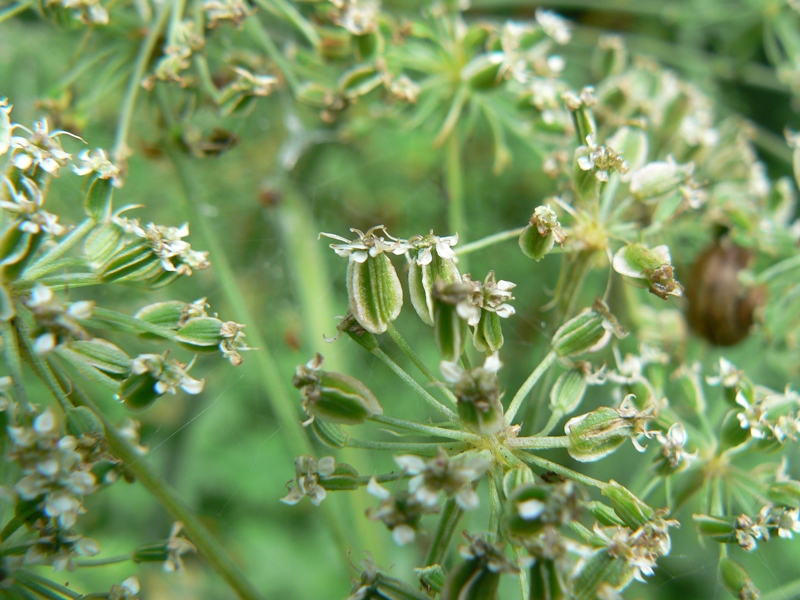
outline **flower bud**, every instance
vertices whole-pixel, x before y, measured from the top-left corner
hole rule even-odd
[[[602,494],[608,498],[611,502],[612,506],[617,514],[627,526],[634,530],[642,526],[653,518],[655,511],[637,497],[625,487],[613,480],[603,487]]]
[[[434,325],[434,288],[438,280],[445,285],[461,281],[452,247],[458,242],[458,236],[441,237],[431,234],[424,236],[417,236],[408,240],[412,247],[409,271],[409,294],[412,305],[421,319],[428,325]]]
[[[473,344],[478,351],[490,354],[497,352],[502,347],[504,340],[500,316],[495,312],[483,310],[480,319],[473,331]]]
[[[720,558],[719,569],[719,575],[726,589],[734,596],[740,600],[757,600],[761,598],[761,593],[752,582],[744,568],[733,560],[723,556]]]
[[[361,382],[347,375],[320,370],[324,359],[318,354],[308,363],[297,367],[292,384],[302,392],[304,410],[312,417],[316,417],[336,423],[347,424],[357,424],[362,423],[371,416],[384,413],[382,408],[372,392]]]
[[[535,210],[519,239],[519,246],[525,255],[538,261],[542,259],[553,247],[557,242],[562,248],[567,237],[558,220],[555,212],[548,206],[539,206]]]
[[[613,269],[622,275],[648,281],[649,291],[665,301],[669,295],[683,296],[684,287],[672,277],[674,272],[668,247],[663,245],[650,249],[640,244],[630,244],[618,250],[613,259]]]
[[[618,151],[625,159],[631,172],[635,172],[639,168],[644,165],[648,157],[649,147],[647,135],[641,126],[622,126],[608,141],[608,145]]]
[[[580,369],[574,368],[561,374],[552,388],[550,395],[550,406],[553,412],[558,412],[563,415],[569,414],[578,408],[584,396],[587,385],[585,373]]]

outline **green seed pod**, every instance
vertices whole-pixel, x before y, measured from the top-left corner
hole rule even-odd
[[[608,498],[611,502],[612,506],[617,514],[627,526],[634,530],[642,526],[653,518],[655,514],[654,510],[642,501],[626,488],[612,479],[602,490],[602,494]]]
[[[584,507],[597,521],[601,526],[623,526],[624,524],[622,520],[616,512],[610,507],[598,501],[592,501],[585,503]]]
[[[124,380],[121,385],[118,398],[129,410],[136,411],[140,411],[144,410],[154,403],[162,394],[155,389],[159,379],[149,372],[139,374],[134,374]]]
[[[369,352],[371,352],[379,347],[376,336],[362,327],[356,320],[352,313],[348,313],[337,325],[337,330],[346,334],[354,341]]]
[[[633,419],[621,417],[618,410],[608,407],[602,407],[587,414],[574,418],[567,422],[565,429],[570,441],[568,452],[575,459],[582,462],[595,462],[613,452],[636,433],[636,427]]]
[[[339,80],[338,85],[339,92],[345,97],[352,100],[364,96],[381,85],[383,81],[383,76],[374,65],[359,65],[350,69],[343,74]]]
[[[497,313],[483,310],[480,319],[473,332],[473,344],[478,351],[490,354],[497,352],[502,346],[504,342],[504,337],[502,331],[501,319]]]
[[[585,559],[580,570],[573,579],[573,589],[570,598],[574,600],[593,600],[598,597],[598,592],[602,586],[609,586],[614,589],[619,589],[625,586],[632,576],[631,570],[623,556],[613,557],[605,548],[597,550]]]
[[[567,600],[568,596],[562,585],[562,580],[553,560],[544,559],[538,558],[532,565],[529,572],[530,588],[530,599],[555,600]]]
[[[336,462],[333,473],[326,475],[319,474],[318,482],[326,491],[341,491],[358,489],[360,485],[360,479],[357,470],[349,464]]]
[[[431,234],[427,236],[419,236],[408,241],[416,248],[417,252],[412,254],[409,270],[409,294],[412,305],[423,322],[432,326],[434,322],[434,289],[438,281],[445,285],[462,281],[455,260],[455,255],[451,248],[458,240],[457,236],[439,237]]]
[[[347,286],[350,304],[350,311],[362,327],[371,333],[378,334],[385,332],[390,322],[395,320],[399,314],[403,303],[402,287],[394,267],[387,256],[382,253],[361,262],[351,259],[348,264],[347,275]]]
[[[131,359],[124,351],[117,346],[101,338],[94,338],[90,340],[71,340],[64,345],[84,362],[99,370],[112,376],[127,377],[131,371]]]
[[[520,236],[518,242],[521,249],[525,255],[538,261],[542,259],[553,247],[557,243],[562,247],[567,237],[558,220],[555,212],[548,206],[539,206],[534,211],[528,224]]]
[[[641,126],[622,126],[608,141],[608,145],[613,148],[621,155],[625,157],[630,172],[634,172],[645,164],[647,160],[649,149],[648,138],[646,133]]]
[[[110,178],[104,179],[96,175],[90,177],[86,184],[86,193],[83,205],[87,215],[97,221],[102,221],[109,218],[111,214],[111,206],[113,191],[112,181]]]
[[[166,561],[169,556],[169,553],[165,542],[150,544],[141,546],[133,551],[132,556],[133,562],[138,564],[141,563],[151,562],[162,563]]]
[[[385,42],[383,36],[380,31],[376,30],[360,35],[353,36],[353,39],[359,59],[363,61],[372,60],[383,54],[385,47]]]
[[[176,341],[183,343],[193,348],[200,347],[212,347],[216,348],[224,338],[221,333],[224,322],[217,318],[211,317],[195,317],[187,320],[185,324],[177,331]]]
[[[569,414],[576,410],[582,401],[587,386],[585,373],[580,369],[574,368],[561,374],[552,388],[550,395],[550,406],[553,412],[558,412],[564,415]]]
[[[326,446],[334,448],[341,448],[345,446],[348,436],[341,427],[341,426],[335,423],[330,423],[320,419],[314,419],[310,426],[319,441]]]
[[[604,35],[599,38],[591,59],[591,66],[592,72],[596,80],[603,80],[613,75],[618,75],[626,68],[628,61],[628,54],[622,37],[615,35]]]
[[[719,575],[725,588],[738,600],[757,600],[761,598],[761,594],[752,581],[743,567],[734,561],[726,557],[721,557],[719,565]]]
[[[18,230],[19,221],[13,221],[8,228],[19,231],[19,235],[12,231],[7,230],[0,241],[0,246],[3,252],[0,256],[0,281],[13,281],[17,279],[34,256],[46,237],[42,230],[35,233]],[[13,245],[9,247],[7,244],[13,241]]]
[[[795,480],[788,480],[786,481],[781,481],[770,484],[767,491],[767,496],[770,501],[779,506],[796,508],[800,507],[800,482]]]
[[[737,543],[734,522],[728,518],[723,518],[700,514],[694,514],[693,518],[700,533],[709,538],[720,543]]]
[[[737,415],[741,412],[741,406],[739,410],[733,409],[727,412],[720,428],[720,437],[721,449],[731,448],[739,445],[750,439],[750,430],[742,427]]]
[[[322,356],[318,354],[306,365],[301,365],[297,367],[293,383],[300,390],[303,397],[303,407],[310,416],[337,423],[352,425],[362,423],[371,416],[384,413],[382,408],[372,392],[361,382],[354,378],[344,374],[322,371]]]
[[[457,399],[458,414],[463,424],[476,433],[487,435],[497,434],[505,429],[503,407],[500,401],[500,392],[497,372],[500,368],[501,364],[497,355],[491,355],[484,361],[484,365],[466,371],[453,362],[444,361],[440,364],[444,377],[453,384],[453,391]]]
[[[436,284],[434,291],[434,337],[443,360],[453,362],[457,361],[462,354],[467,333],[467,322],[458,315],[457,304],[464,291],[464,285],[460,282],[447,285],[443,284]]]
[[[110,260],[101,267],[98,273],[103,282],[120,282],[143,281],[158,274],[162,269],[160,258],[155,254],[145,241],[130,244],[112,256]]]
[[[186,316],[186,310],[190,305],[185,302],[179,301],[165,301],[148,305],[139,310],[134,316],[136,318],[152,324],[175,330],[179,329],[184,323]]]
[[[420,582],[427,592],[441,593],[446,579],[446,574],[441,565],[436,564],[430,566],[414,569],[415,574],[419,577]]]
[[[525,485],[534,483],[535,479],[533,472],[530,468],[525,465],[521,465],[506,472],[503,478],[503,489],[506,497],[510,497],[515,490],[520,487]]]
[[[532,483],[516,488],[508,498],[506,513],[506,528],[510,536],[520,539],[537,535],[548,523],[547,519],[542,518],[547,508],[547,503],[551,490],[550,486],[539,485]]]
[[[347,59],[351,58],[352,47],[352,36],[348,31],[340,27],[333,27],[317,26],[315,28],[320,35],[320,41],[319,50],[322,57],[327,61],[334,61]]]
[[[477,56],[464,66],[461,72],[461,79],[469,85],[473,90],[486,90],[494,88],[498,86],[502,83],[503,79],[500,69],[504,60],[504,52],[491,52],[481,54]]]
[[[673,276],[674,271],[671,261],[669,249],[665,244],[651,249],[638,243],[627,245],[615,253],[613,260],[613,269],[622,275],[636,279],[646,280],[650,292],[666,301],[669,295],[682,296],[684,288]]]
[[[473,538],[467,537],[470,543],[468,547],[462,547],[460,551],[465,560],[450,571],[441,593],[440,600],[495,600],[502,572],[512,573],[517,571],[516,567],[507,559],[501,550],[477,537]]]
[[[553,348],[559,357],[568,357],[594,351],[603,347],[610,337],[610,332],[606,329],[603,316],[594,310],[587,310],[568,321],[557,330],[552,341]]]
[[[110,261],[112,257],[124,247],[124,230],[113,222],[107,221],[96,226],[87,237],[84,243],[84,252],[88,259],[90,265],[95,271],[99,271],[102,267]]]

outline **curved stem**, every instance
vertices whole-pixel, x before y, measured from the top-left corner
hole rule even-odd
[[[431,407],[453,423],[459,423],[457,415],[452,411],[442,404],[428,392],[415,380],[386,354],[381,349],[377,348],[371,352],[376,356],[408,385]]]
[[[505,414],[505,421],[507,425],[511,424],[521,405],[534,386],[555,360],[557,356],[554,351],[548,353],[523,384],[515,395]]]
[[[97,224],[92,219],[86,219],[74,229],[57,245],[40,257],[23,272],[22,280],[35,280],[44,275],[46,275],[61,267],[62,263],[56,262],[73,247],[88,234],[91,229]]]
[[[446,557],[447,551],[454,536],[460,520],[463,514],[463,510],[457,505],[453,499],[449,499],[445,504],[440,517],[439,521],[426,557],[424,565],[429,566],[436,564],[441,565]]]
[[[114,146],[112,152],[113,161],[124,162],[130,153],[130,149],[128,145],[128,137],[138,94],[149,61],[158,40],[161,36],[167,23],[171,12],[169,3],[163,3],[159,7],[147,34],[140,47],[136,60],[121,106]]]
[[[17,401],[27,408],[30,407],[23,381],[22,359],[20,352],[21,349],[19,337],[19,333],[15,324],[17,317],[9,321],[0,320],[0,328],[2,328],[2,338],[4,341],[4,353],[7,366],[11,374],[12,382]]]

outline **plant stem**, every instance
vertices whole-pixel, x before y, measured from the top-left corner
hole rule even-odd
[[[293,94],[297,93],[300,83],[285,57],[275,44],[256,15],[254,15],[245,20],[245,29],[252,39],[265,50],[267,54],[276,64],[284,76]],[[265,5],[265,0],[256,0],[257,5]]]
[[[45,359],[41,355],[37,354],[32,346],[24,325],[19,319],[15,319],[11,326],[16,327],[22,357],[26,360],[33,370],[55,397],[65,414],[72,408],[72,404],[53,374]]]
[[[26,570],[20,570],[14,572],[14,578],[25,587],[42,597],[48,600],[63,600],[64,596],[77,600],[83,598],[81,594],[41,576]]]
[[[43,276],[34,281],[26,279],[17,281],[16,289],[19,291],[24,291],[31,288],[36,284],[42,284],[54,290],[59,290],[71,288],[88,287],[98,285],[104,282],[98,276],[92,273],[65,273],[60,275]]]
[[[463,431],[434,426],[430,426],[395,418],[389,417],[385,415],[375,415],[369,419],[375,422],[394,426],[434,436],[449,438],[466,442],[477,443],[482,439],[478,435]]]
[[[457,415],[441,403],[422,387],[404,370],[379,348],[371,352],[376,356],[408,385],[431,407],[453,423],[459,423]]]
[[[463,169],[460,145],[458,132],[455,130],[450,133],[446,150],[446,184],[449,201],[449,220],[450,234],[459,234],[459,239],[466,242],[468,234],[465,212],[465,202]],[[469,271],[468,261],[462,258],[461,265],[462,271]]]
[[[480,239],[455,249],[454,250],[459,257],[505,241],[511,239],[518,238],[525,229],[525,226],[513,229],[504,231]]]
[[[499,471],[499,466],[496,464],[492,466],[487,478],[489,485],[489,508],[490,512],[488,530],[497,536],[497,539],[501,539],[500,532],[500,517],[502,510],[500,495],[502,476]]]
[[[27,1],[20,2],[0,12],[0,24],[29,9],[33,4],[33,0],[25,0]]]
[[[799,579],[764,594],[761,598],[763,600],[784,600],[790,598],[795,598],[800,597],[800,579]]]
[[[184,158],[178,154],[174,148],[168,146],[168,153],[174,164],[183,192],[181,197],[188,215],[192,214],[205,244],[214,258],[214,266],[219,285],[236,321],[246,323],[259,323],[245,302],[243,295],[238,292],[239,288],[231,266],[215,228],[199,206],[203,198],[196,179],[190,172]],[[258,368],[259,377],[263,392],[281,423],[290,452],[295,456],[316,454],[301,423],[296,410],[297,405],[287,394],[285,383],[274,357],[269,350],[270,346],[258,327],[248,331],[248,337],[260,351],[254,353]],[[354,541],[346,534],[339,516],[323,504],[323,513],[330,530],[340,547],[351,547]]]
[[[266,9],[269,3],[275,5],[275,12],[279,13],[283,16],[302,33],[307,40],[315,49],[319,49],[322,42],[320,36],[314,28],[293,5],[285,0],[256,0],[256,3]]]
[[[148,63],[157,43],[165,28],[171,11],[170,3],[163,3],[159,7],[145,38],[140,46],[132,74],[129,79],[128,86],[122,101],[115,140],[112,155],[114,161],[124,163],[130,153],[130,149],[128,145],[128,137],[138,94]]]
[[[96,224],[92,219],[86,219],[74,229],[58,244],[38,259],[23,272],[22,280],[36,280],[43,276],[61,267],[56,261],[63,256],[89,232]]]
[[[423,456],[436,456],[440,447],[454,452],[459,452],[469,447],[462,442],[437,443],[435,442],[386,442],[365,440],[361,440],[353,438],[348,438],[346,445],[347,447],[364,449],[408,452]]]
[[[93,311],[93,316],[85,321],[91,326],[93,322],[98,322],[107,327],[115,330],[119,330],[130,333],[150,333],[167,340],[174,340],[177,336],[177,332],[171,329],[144,321],[128,315],[100,307],[95,307]]]
[[[92,400],[78,389],[73,389],[72,397],[77,405],[85,406],[94,412],[103,423],[107,441],[112,452],[123,461],[125,468],[132,473],[143,486],[150,491],[174,519],[183,523],[184,529],[190,539],[211,565],[243,600],[255,600],[261,597],[259,593],[246,578],[237,565],[232,561],[223,548],[179,496],[144,459],[130,443],[124,435],[116,429]]]
[[[412,362],[425,377],[432,383],[438,384],[439,380],[427,367],[420,359],[400,333],[396,328],[393,323],[390,323],[387,331],[392,339],[398,346],[401,350]],[[453,405],[457,405],[457,400],[454,394],[448,389],[437,385],[442,390]]]
[[[582,474],[572,470],[559,464],[530,453],[525,453],[520,455],[523,461],[532,463],[536,465],[564,476],[580,483],[598,488],[602,490],[607,486],[607,483]]]
[[[76,560],[75,563],[79,568],[86,568],[110,565],[130,561],[133,559],[131,554],[125,554],[101,559],[84,559]]]
[[[0,328],[2,328],[2,338],[4,342],[4,353],[7,366],[10,372],[15,393],[17,399],[25,408],[30,408],[30,404],[28,400],[23,378],[22,361],[20,350],[21,349],[19,337],[19,333],[15,324],[19,317],[16,317],[10,321],[6,321],[0,320]]]
[[[549,437],[539,436],[530,437],[510,438],[505,443],[508,448],[514,449],[539,450],[561,448],[565,448],[569,446],[569,440],[568,436],[553,436]]]
[[[505,414],[505,421],[507,425],[511,424],[521,405],[534,386],[555,360],[557,356],[554,351],[550,351],[523,384],[515,395]]]
[[[446,557],[447,551],[454,536],[460,520],[463,514],[463,510],[459,507],[453,499],[449,499],[445,504],[425,559],[424,566],[430,566],[436,564],[441,565]]]

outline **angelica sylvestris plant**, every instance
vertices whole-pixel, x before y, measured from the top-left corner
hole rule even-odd
[[[217,318],[204,299],[188,302],[176,300],[147,304],[132,316],[80,298],[83,288],[127,284],[153,290],[208,266],[207,253],[195,250],[186,240],[189,226],[171,227],[143,223],[130,215],[137,207],[114,208],[111,199],[121,173],[102,150],[84,150],[76,157],[65,149],[66,140],[75,137],[63,131],[51,131],[44,118],[30,129],[11,120],[12,107],[5,98],[0,103],[0,209],[0,318],[6,374],[0,380],[0,413],[6,477],[2,488],[3,518],[0,534],[0,589],[11,597],[75,598],[80,595],[34,568],[43,564],[58,572],[88,566],[101,549],[96,541],[80,533],[85,498],[120,480],[140,479],[168,508],[178,522],[166,542],[143,543],[115,561],[162,562],[168,572],[181,567],[181,555],[196,548],[181,532],[183,525],[213,563],[221,551],[205,529],[146,464],[147,448],[138,444],[138,423],[129,417],[120,423],[112,422],[110,404],[120,403],[133,413],[146,409],[163,396],[201,393],[205,381],[190,374],[196,353],[213,351],[237,366],[246,347],[242,325]],[[62,223],[46,203],[52,178],[61,176],[81,178],[84,220],[76,224]],[[140,589],[135,575],[114,587],[103,597],[134,598]],[[144,336],[152,340],[152,351],[136,355],[125,351],[125,346],[139,347]]]

